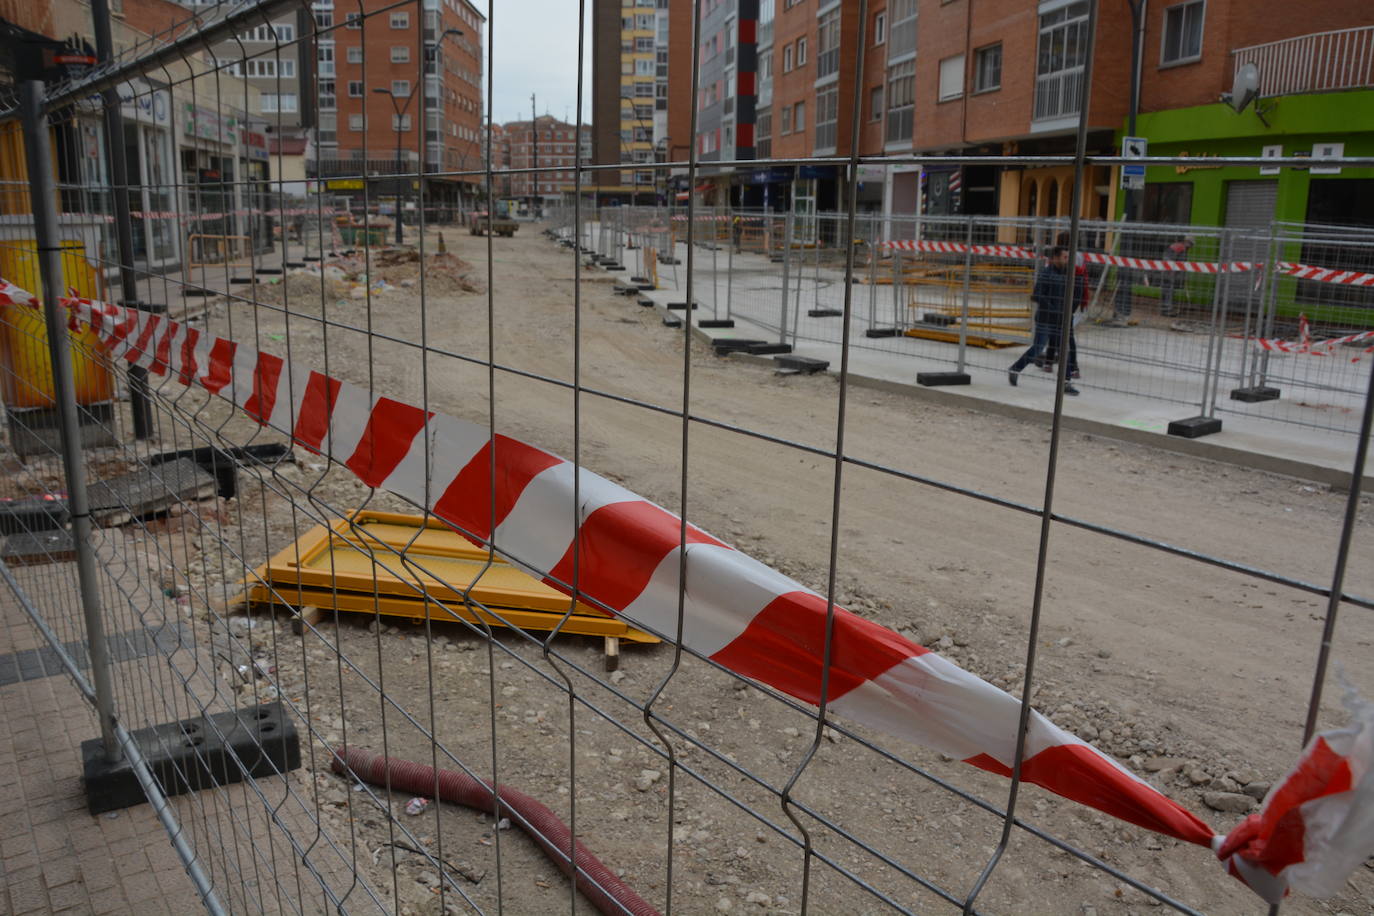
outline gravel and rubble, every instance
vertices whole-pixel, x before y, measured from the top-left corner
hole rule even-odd
[[[403,502],[300,450],[262,483],[246,474],[238,500],[210,505],[204,527],[154,532],[157,539],[190,538],[183,582],[165,581],[183,615],[204,632],[222,686],[247,702],[279,696],[297,712],[307,767],[289,777],[379,896],[398,913],[434,914],[496,909],[522,913],[567,906],[569,883],[529,842],[488,815],[439,803],[407,816],[411,796],[354,786],[328,772],[331,753],[345,743],[491,776],[577,819],[578,836],[649,900],[665,901],[669,837],[675,912],[799,913],[860,913],[940,911],[943,904],[903,869],[962,897],[997,844],[1002,819],[933,780],[1001,807],[1007,781],[835,717],[818,735],[815,720],[765,690],[659,646],[625,648],[620,670],[606,676],[598,640],[535,637],[342,614],[297,632],[289,619],[216,604],[243,576],[223,546],[255,565],[300,536],[323,508],[409,511]],[[1323,605],[1321,598],[1079,532],[1056,533],[1031,701],[1053,722],[1091,742],[1223,832],[1249,813],[1295,758]],[[835,599],[1017,696],[1022,692],[1037,517],[1010,515],[856,469],[847,471]],[[1076,435],[1062,453],[1063,511],[1319,580],[1337,530],[1344,496],[1297,481]],[[531,234],[498,242],[496,340],[487,341],[485,240],[449,242],[459,282],[448,294],[425,266],[431,342],[453,352],[428,356],[430,407],[486,422],[488,377],[466,360],[493,347],[504,369],[495,401],[502,432],[571,454],[570,401],[520,374],[569,379],[571,265]],[[831,462],[704,429],[692,432],[692,520],[781,572],[826,593]],[[849,447],[867,459],[1025,500],[1046,442],[1042,425],[864,391],[850,405]],[[1116,869],[1207,913],[1263,913],[1256,897],[1223,874],[1207,851],[1141,830],[1032,788],[1021,794],[1020,817]],[[1157,913],[1159,900],[1020,830],[978,905],[987,912],[1117,914]],[[702,346],[694,356],[694,411],[713,419],[822,444],[833,421],[834,382],[824,378],[775,378],[767,368],[715,360]],[[637,309],[592,282],[583,287],[586,384],[626,397],[673,399],[682,342]],[[678,505],[681,425],[672,418],[585,398],[580,444],[585,465],[671,509]],[[420,370],[411,350],[330,330],[328,362],[342,376],[419,404]],[[390,335],[418,338],[413,261],[374,262]],[[1285,913],[1374,915],[1374,869],[1363,869],[1335,901],[1293,900]],[[1371,693],[1374,619],[1350,612],[1339,643],[1356,685]],[[201,422],[232,436],[253,435],[254,426],[206,402]],[[1374,564],[1352,564],[1350,590],[1374,592]],[[803,890],[801,833],[794,816],[813,841],[812,881]],[[321,343],[300,333],[292,357],[322,360]],[[262,313],[258,332],[268,341],[286,330],[281,315]],[[205,325],[223,330],[236,305],[216,305]],[[1371,557],[1368,513],[1358,527],[1357,555]],[[358,283],[360,266],[341,261],[323,265]],[[1200,508],[1180,535],[1178,513]],[[161,573],[160,551],[147,550],[152,573]],[[1322,723],[1341,721],[1331,702]],[[790,805],[778,797],[795,777]]]

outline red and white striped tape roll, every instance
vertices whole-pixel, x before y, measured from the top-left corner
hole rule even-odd
[[[689,524],[683,545],[679,517],[616,484],[535,446],[489,431],[487,426],[423,410],[160,316],[86,299],[63,300],[109,346],[109,357],[204,388],[234,403],[254,419],[347,466],[365,485],[389,490],[427,508],[477,542],[490,542],[503,557],[567,594],[578,556],[577,580],[583,593],[634,623],[662,633],[676,632],[680,593],[683,612],[683,644],[730,669],[813,704],[820,701],[828,603],[823,597]],[[1011,773],[1021,705],[1017,699],[892,631],[835,606],[829,675],[831,710],[995,773]],[[1031,710],[1022,769],[1024,780],[1134,824],[1216,850],[1224,843],[1203,821],[1086,743]],[[33,303],[34,297],[0,280],[0,301]],[[581,502],[574,514],[574,478],[579,482]],[[686,582],[678,580],[684,550]]]

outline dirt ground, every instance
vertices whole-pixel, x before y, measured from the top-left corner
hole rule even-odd
[[[562,637],[547,660],[538,642],[505,632],[490,642],[458,625],[379,627],[366,616],[344,616],[298,638],[283,618],[235,634],[276,669],[270,680],[312,720],[307,767],[292,777],[320,807],[322,824],[377,894],[353,889],[348,908],[435,912],[567,910],[569,885],[518,830],[497,830],[489,817],[441,804],[414,818],[401,813],[408,796],[392,798],[394,820],[328,770],[329,747],[345,742],[416,760],[447,762],[525,790],[567,818],[573,795],[578,836],[654,905],[667,906],[670,862],[673,912],[810,913],[948,912],[969,891],[997,843],[1002,821],[958,792],[1004,806],[1008,782],[840,719],[820,742],[783,807],[778,797],[812,746],[814,721],[763,690],[661,647],[627,647],[614,680],[602,673],[599,641]],[[274,310],[212,304],[204,325],[306,363],[388,395],[479,422],[566,456],[677,512],[687,457],[686,515],[704,529],[823,593],[834,540],[836,600],[1017,694],[1022,687],[1040,518],[944,489],[961,488],[1034,507],[1044,499],[1049,422],[1024,422],[851,386],[847,398],[839,531],[831,536],[835,462],[814,450],[834,450],[841,385],[829,376],[776,376],[770,366],[718,358],[664,326],[655,314],[611,293],[612,274],[587,273],[575,298],[573,255],[525,226],[510,240],[489,240],[446,231],[447,249],[476,270],[473,293],[446,280],[421,303],[423,268],[360,300],[338,285],[325,302],[290,283]],[[1036,706],[1226,832],[1243,816],[1245,805],[1296,760],[1326,607],[1321,597],[1064,524],[1052,526],[1035,683]],[[1075,433],[1062,438],[1054,503],[1056,513],[1313,583],[1329,583],[1346,495],[1296,480]],[[1204,913],[1261,913],[1266,909],[1209,855],[1027,787],[1017,812],[1027,823]],[[1159,902],[1020,829],[977,904],[981,912],[1145,914]],[[256,563],[309,528],[308,507],[405,509],[394,497],[366,492],[348,473],[298,451],[300,462],[245,490],[222,537]],[[1374,699],[1374,614],[1344,606],[1332,656],[1363,695]],[[1374,869],[1363,867],[1334,901],[1293,900],[1284,912],[1374,914]],[[1374,532],[1365,498],[1345,588],[1374,595]],[[231,439],[277,439],[187,392],[179,405]],[[235,569],[211,535],[197,539],[194,572],[218,590]],[[469,903],[448,890],[441,906],[433,868],[403,847],[424,844],[445,858]],[[641,711],[667,679],[651,708],[678,761],[671,768]],[[1339,688],[1328,682],[1321,724],[1343,723]],[[808,827],[814,855],[806,884],[801,834],[789,815]],[[680,422],[688,364],[691,425]]]

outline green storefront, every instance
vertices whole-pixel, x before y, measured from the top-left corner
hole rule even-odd
[[[1241,260],[1267,260],[1271,253],[1284,260],[1346,270],[1374,271],[1374,169],[1321,165],[1321,158],[1331,156],[1374,157],[1374,89],[1271,97],[1238,113],[1222,103],[1143,114],[1138,118],[1138,134],[1149,140],[1149,155],[1186,157],[1197,164],[1149,167],[1141,210],[1142,222],[1248,230],[1249,241],[1236,240],[1228,257]],[[1311,311],[1313,306],[1370,308],[1369,290],[1336,290],[1305,283],[1282,283],[1279,312]],[[1208,164],[1209,157],[1312,157],[1312,165],[1304,167],[1217,166]],[[1301,225],[1359,228],[1347,234],[1338,229],[1322,230],[1327,238],[1346,236],[1368,240],[1368,245],[1330,245],[1304,237]],[[1216,258],[1215,243],[1201,234],[1194,258]],[[1271,233],[1294,241],[1265,243]],[[1163,252],[1137,251],[1139,255],[1159,257]]]
[[[1206,164],[1207,157],[1256,156],[1319,156],[1323,154],[1374,157],[1374,89],[1268,98],[1238,114],[1222,103],[1140,115],[1137,132],[1149,140],[1149,154],[1198,158],[1198,165],[1149,168],[1142,215],[1145,221],[1256,228],[1274,221],[1374,227],[1374,168],[1341,168],[1316,165],[1306,168],[1217,167]]]

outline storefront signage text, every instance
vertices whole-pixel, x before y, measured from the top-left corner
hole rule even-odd
[[[1174,167],[1177,174],[1186,174],[1186,172],[1207,169],[1218,169],[1223,167],[1218,164],[1200,164],[1196,165],[1178,165]],[[1217,154],[1207,154],[1203,153],[1194,155],[1197,159],[1217,158]],[[1186,151],[1180,151],[1178,155],[1185,158],[1191,155]]]

